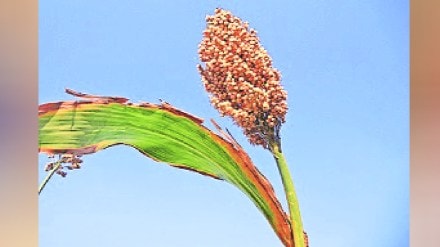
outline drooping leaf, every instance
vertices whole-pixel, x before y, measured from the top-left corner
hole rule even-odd
[[[104,97],[82,94],[67,90],[71,94],[82,98],[82,100],[47,103],[39,106],[39,152],[54,154],[63,154],[67,153],[76,155],[91,154],[114,145],[122,144],[131,146],[156,161],[163,162],[175,167],[193,171],[218,179],[226,181],[236,186],[248,196],[265,216],[285,246],[291,246],[292,241],[289,220],[276,197],[273,188],[266,178],[260,173],[244,150],[232,137],[219,129],[220,134],[216,134],[202,125],[203,120],[177,109],[166,103],[157,105],[148,103],[136,104],[129,103],[127,98],[113,97]]]

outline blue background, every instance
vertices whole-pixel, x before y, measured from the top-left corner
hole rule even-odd
[[[132,102],[146,101],[156,103],[161,99],[207,120],[212,118],[229,129],[249,153],[254,162],[271,181],[282,203],[286,206],[278,173],[270,153],[248,144],[240,129],[232,124],[230,119],[222,118],[210,105],[196,68],[198,61],[197,47],[205,27],[204,17],[219,6],[230,10],[257,30],[262,44],[273,58],[274,64],[282,73],[282,82],[288,93],[289,113],[282,129],[283,147],[295,181],[305,228],[309,235],[311,247],[369,247],[373,246],[396,247],[409,247],[409,2],[405,1],[230,1],[59,1],[49,0],[39,2],[39,103],[73,99],[64,93],[64,88],[71,88],[86,93],[129,97]],[[129,147],[117,146],[83,158],[85,163],[82,169],[70,172],[66,178],[54,177],[39,197],[40,247],[98,246],[282,246],[269,224],[247,197],[230,184],[152,161]],[[44,167],[47,157],[39,155],[39,182],[45,177]]]

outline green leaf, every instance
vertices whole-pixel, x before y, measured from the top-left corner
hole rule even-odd
[[[177,109],[166,103],[158,105],[148,103],[138,104],[128,103],[126,98],[93,96],[67,91],[84,99],[77,101],[64,101],[39,105],[39,152],[54,154],[63,154],[67,153],[77,155],[90,154],[115,145],[122,144],[131,146],[150,158],[159,162],[163,162],[175,167],[193,171],[218,179],[226,181],[236,186],[248,196],[265,216],[284,245],[291,246],[292,241],[289,220],[276,197],[273,188],[266,178],[260,173],[242,147],[229,135],[225,133],[219,128],[220,135],[213,132],[202,125],[203,120]]]

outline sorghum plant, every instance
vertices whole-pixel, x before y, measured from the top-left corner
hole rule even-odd
[[[231,12],[218,8],[213,16],[206,16],[207,27],[203,34],[203,39],[199,46],[200,61],[205,62],[205,68],[198,66],[206,91],[210,93],[212,105],[224,116],[230,116],[236,124],[242,128],[250,143],[256,145],[260,145],[271,151],[277,163],[286,193],[290,214],[290,221],[293,231],[295,246],[303,246],[304,240],[302,222],[299,210],[298,202],[286,161],[281,151],[280,128],[285,121],[285,117],[287,110],[287,93],[281,85],[281,75],[279,71],[272,67],[272,59],[260,43],[256,31],[249,27],[248,23],[243,22],[240,18],[234,16]]]
[[[202,125],[203,120],[166,103],[158,104],[145,103],[135,104],[122,97],[94,96],[67,89],[66,92],[79,98],[75,101],[64,101],[39,105],[39,150],[52,156],[59,155],[59,160],[48,163],[46,169],[49,173],[40,186],[40,193],[53,174],[66,175],[65,170],[80,169],[82,161],[79,157],[119,144],[129,145],[148,157],[175,167],[193,171],[217,179],[226,181],[234,185],[249,197],[266,218],[285,247],[299,247],[308,246],[307,236],[303,231],[298,202],[287,164],[281,149],[280,127],[286,121],[287,105],[287,94],[281,84],[281,73],[272,66],[272,59],[260,43],[256,31],[230,12],[222,9],[216,9],[214,15],[206,17],[207,26],[199,47],[199,54],[203,65],[198,65],[198,69],[213,106],[224,116],[231,117],[236,125],[240,126],[251,144],[258,145],[271,152],[275,159],[284,187],[290,214],[285,213],[278,200],[270,183],[256,167],[249,156],[230,134],[224,131],[213,121],[219,133],[215,133]]]

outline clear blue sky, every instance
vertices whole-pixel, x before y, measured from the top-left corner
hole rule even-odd
[[[271,180],[283,205],[282,185],[270,153],[249,145],[229,119],[221,118],[210,105],[196,68],[198,61],[197,46],[202,36],[205,15],[213,13],[215,7],[224,7],[245,20],[259,32],[260,40],[274,60],[274,66],[281,71],[290,109],[282,130],[283,146],[296,184],[305,229],[308,233],[312,247],[409,247],[409,5],[408,1],[234,1],[58,1],[40,1],[39,72],[39,103],[73,99],[63,92],[66,87],[93,94],[126,96],[134,102],[142,101],[157,102],[161,99],[207,120],[213,118],[231,131],[249,153],[262,172]],[[132,149],[118,146],[84,158],[83,169],[70,172],[66,178],[54,177],[40,196],[40,247],[104,246],[176,246],[185,247],[282,246],[262,215],[247,197],[230,184],[154,162]],[[39,160],[40,182],[45,175],[43,168],[47,158],[41,154]]]

